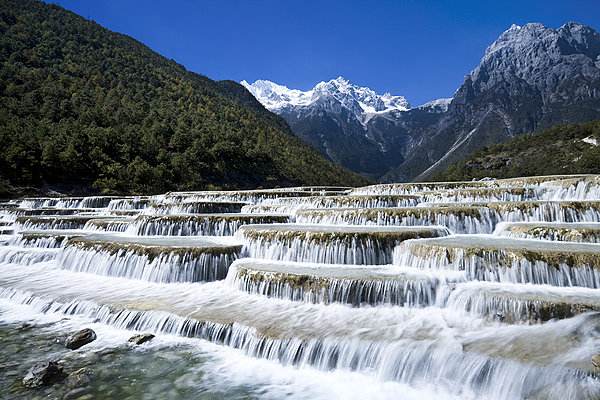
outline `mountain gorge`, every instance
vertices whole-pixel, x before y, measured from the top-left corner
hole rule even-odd
[[[383,181],[424,180],[482,147],[507,140],[521,134],[540,130],[559,123],[578,122],[600,119],[600,35],[590,27],[575,23],[568,23],[555,30],[535,23],[522,26],[513,25],[488,47],[478,66],[469,74],[451,99],[440,99],[412,109],[402,96],[376,95],[372,90],[355,86],[340,78],[318,84],[313,90],[306,92],[294,91],[267,81],[242,82],[267,108],[285,118],[295,133],[334,161],[361,174]],[[370,104],[356,93],[369,93]],[[293,101],[298,97],[305,101]]]

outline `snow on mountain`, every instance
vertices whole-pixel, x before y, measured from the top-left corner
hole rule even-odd
[[[325,82],[320,82],[308,91],[303,91],[286,87],[267,80],[258,80],[251,84],[244,80],[240,83],[245,87],[268,109],[276,113],[280,113],[285,110],[301,108],[315,108],[326,109],[340,106],[350,111],[361,123],[365,123],[374,115],[395,111],[405,111],[410,108],[409,104],[403,96],[396,96],[389,93],[379,94],[367,87],[361,87],[353,84],[341,77]]]
[[[441,99],[436,99],[423,104],[417,107],[417,108],[422,109],[430,109],[434,111],[440,112],[444,112],[447,111],[449,106],[453,99],[454,98],[439,98]]]

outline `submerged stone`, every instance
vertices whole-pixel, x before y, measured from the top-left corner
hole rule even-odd
[[[94,373],[91,369],[84,367],[70,373],[67,377],[66,384],[70,387],[75,388],[79,388],[83,386],[87,386],[93,379]]]
[[[96,340],[97,337],[95,332],[89,328],[84,329],[79,331],[72,334],[66,338],[65,343],[65,347],[69,349],[74,350],[78,349]]]
[[[592,364],[596,372],[600,373],[600,354],[597,354],[592,357]]]
[[[140,345],[144,343],[148,342],[153,339],[154,339],[155,335],[150,333],[144,333],[140,334],[137,334],[133,336],[128,339],[128,342],[132,343],[136,345]]]
[[[49,361],[36,364],[29,371],[22,381],[23,385],[30,388],[35,388],[52,384],[60,381],[64,379],[66,375],[63,371],[63,367],[54,361]]]

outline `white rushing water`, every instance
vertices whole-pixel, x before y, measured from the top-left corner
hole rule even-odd
[[[516,399],[600,399],[600,371],[591,360],[600,353],[600,180],[594,176],[554,176],[473,182],[376,185],[358,189],[317,187],[246,191],[183,192],[147,197],[102,197],[30,198],[4,204],[0,214],[0,340],[35,341],[37,335],[63,336],[80,328],[94,328],[99,339],[73,353],[83,355],[112,348],[121,358],[95,362],[93,367],[125,376],[137,368],[125,363],[143,358],[148,371],[161,363],[171,363],[181,376],[136,374],[143,384],[138,397],[218,398],[313,399]],[[139,352],[123,352],[129,335],[148,331],[158,336]],[[28,350],[38,357],[51,356],[38,345]],[[98,382],[90,390],[102,398],[105,382]],[[31,331],[9,327],[24,323],[38,327]],[[12,344],[2,350],[8,355]]]

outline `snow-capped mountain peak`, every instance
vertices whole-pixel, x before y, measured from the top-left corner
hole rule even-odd
[[[288,105],[293,106],[301,106],[310,104],[311,100],[311,93],[294,89],[290,89],[285,86],[266,80],[257,80],[251,84],[244,80],[240,83],[249,90],[256,99],[260,102],[268,109],[272,111],[276,111]]]
[[[305,91],[294,89],[265,80],[258,80],[251,84],[246,81],[241,82],[266,108],[279,114],[285,110],[301,108],[318,107],[325,110],[329,107],[341,107],[350,111],[361,123],[365,123],[375,114],[385,113],[391,111],[405,111],[409,109],[409,104],[403,96],[397,96],[386,93],[382,95],[367,87],[361,87],[353,84],[348,80],[340,76],[334,79],[316,84],[312,89]]]

